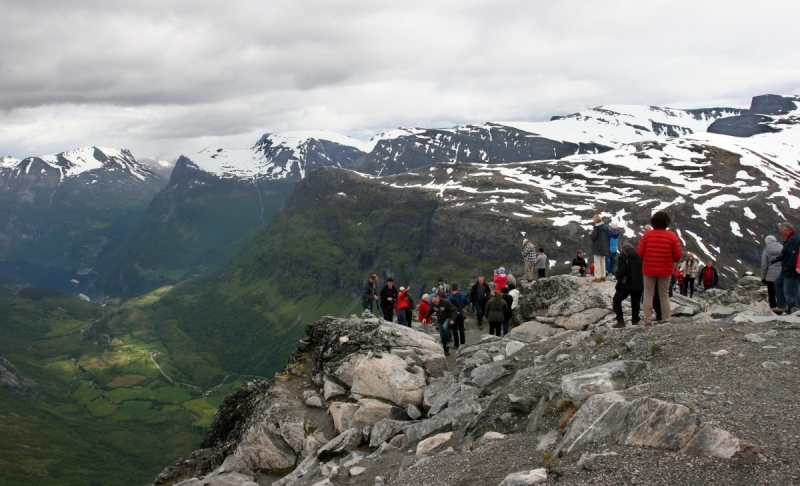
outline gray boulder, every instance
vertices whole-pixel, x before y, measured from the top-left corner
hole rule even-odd
[[[625,361],[613,361],[594,368],[573,373],[563,376],[561,382],[562,392],[566,395],[577,405],[581,405],[588,396],[614,391],[625,390],[628,380],[638,371],[646,367],[646,362],[635,360]]]

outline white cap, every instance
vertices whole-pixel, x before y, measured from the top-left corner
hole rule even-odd
[[[399,290],[401,291],[405,290],[405,287],[401,286]]]

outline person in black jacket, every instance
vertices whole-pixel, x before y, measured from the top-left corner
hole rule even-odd
[[[509,323],[512,316],[512,312],[513,298],[509,293],[510,291],[508,287],[502,288],[502,298],[506,303],[508,307],[505,316],[503,323],[502,334],[504,336],[508,334],[509,328]]]
[[[393,283],[393,278],[389,277],[387,280],[386,284],[380,292],[380,304],[383,314],[385,320],[389,322],[393,322],[394,316],[394,308],[397,302],[398,292]]]
[[[439,328],[440,337],[444,350],[445,355],[449,357],[449,343],[451,336],[450,324],[456,319],[458,312],[455,306],[446,299],[442,298],[437,294],[434,294],[432,298],[432,304],[425,317],[426,318],[436,312],[437,321]]]
[[[641,298],[644,288],[644,284],[642,270],[642,261],[638,256],[636,250],[631,243],[625,242],[622,246],[618,261],[616,272],[616,277],[617,281],[615,294],[612,300],[613,309],[616,315],[616,323],[611,327],[618,328],[624,327],[624,320],[622,310],[622,302],[630,296],[631,300],[632,316],[632,324],[636,325],[640,320],[639,314]]]
[[[375,284],[379,278],[376,274],[372,274],[368,280],[364,284],[362,288],[362,306],[364,310],[370,309],[368,310],[373,313],[373,308],[372,306],[373,302],[379,299],[375,292]]]
[[[575,257],[572,262],[572,266],[579,266],[579,273],[582,278],[586,275],[586,271],[588,267],[586,260],[585,260],[583,251],[579,250],[577,253],[576,259]]]
[[[483,321],[486,305],[490,297],[492,292],[485,280],[484,276],[479,276],[476,282],[470,291],[469,299],[475,310],[479,328],[479,330],[483,330]]]
[[[709,260],[705,265],[701,265],[697,273],[697,281],[704,286],[704,290],[708,290],[710,288],[716,288],[718,281],[718,273],[716,269],[713,265],[713,261]]]

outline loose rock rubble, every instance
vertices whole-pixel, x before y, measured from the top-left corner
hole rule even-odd
[[[468,319],[468,343],[447,359],[437,337],[368,316],[346,319],[327,317],[307,326],[308,338],[300,342],[283,374],[268,382],[254,382],[226,399],[200,449],[165,469],[154,484],[207,485],[333,485],[580,484],[787,484],[799,482],[800,464],[795,451],[800,442],[800,418],[796,418],[798,354],[800,350],[800,318],[773,315],[758,298],[764,292],[747,278],[728,292],[702,292],[693,299],[676,296],[672,306],[684,308],[668,326],[611,328],[613,283],[590,284],[583,278],[562,276],[522,285],[521,308],[515,312],[521,324],[505,337],[480,335]],[[316,397],[323,409],[308,401]]]

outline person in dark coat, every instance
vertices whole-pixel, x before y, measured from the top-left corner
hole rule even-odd
[[[644,286],[642,270],[642,261],[638,256],[636,250],[632,244],[628,242],[624,242],[621,247],[621,251],[617,261],[616,277],[617,281],[615,294],[612,301],[613,308],[616,315],[616,323],[611,327],[618,328],[624,327],[624,321],[622,309],[622,303],[626,298],[631,297],[631,302],[632,316],[631,321],[634,326],[640,321],[640,304]]]
[[[590,237],[592,241],[592,251],[595,269],[593,282],[600,282],[606,280],[606,257],[610,255],[609,248],[609,228],[603,221],[600,215],[595,215],[593,219],[595,226],[590,232]]]
[[[372,306],[374,301],[378,300],[379,298],[375,291],[375,284],[379,278],[376,274],[372,274],[368,280],[364,284],[362,288],[362,306],[364,310],[370,310],[368,311],[373,312]]]
[[[797,305],[797,290],[800,270],[798,268],[798,254],[800,254],[800,235],[796,232],[791,224],[787,222],[782,222],[778,228],[785,242],[781,252],[781,276],[783,279],[783,287],[786,303],[787,313],[791,314]]]
[[[384,319],[389,322],[393,322],[394,313],[394,309],[396,305],[399,292],[397,290],[394,286],[393,277],[388,277],[386,284],[380,292],[380,304]]]
[[[508,286],[502,289],[502,298],[506,303],[508,307],[503,323],[503,330],[502,335],[504,336],[508,333],[509,327],[509,323],[512,316],[513,297],[509,294],[510,290]]]
[[[717,270],[713,266],[713,261],[709,260],[706,265],[701,265],[697,273],[697,277],[698,283],[703,285],[705,291],[706,290],[717,287],[718,282],[718,274]]]
[[[436,293],[432,298],[432,304],[425,317],[427,318],[434,313],[436,313],[440,336],[441,341],[444,349],[445,355],[449,356],[449,349],[448,344],[451,338],[450,323],[456,319],[457,315],[457,309],[446,299],[441,297]]]
[[[451,289],[451,294],[448,298],[448,301],[453,304],[457,311],[457,317],[451,323],[451,329],[454,342],[453,349],[458,349],[460,345],[466,343],[464,320],[464,311],[470,303],[469,299],[464,292],[460,290],[457,284],[453,282]]]
[[[508,306],[502,298],[502,293],[500,290],[496,290],[493,297],[488,301],[486,308],[485,315],[490,325],[490,334],[498,336],[501,336],[501,329],[506,315],[508,311]]]
[[[576,257],[573,259],[572,264],[573,268],[575,266],[579,267],[579,273],[582,278],[586,275],[586,271],[588,267],[586,260],[585,260],[583,251],[579,250]]]
[[[483,330],[483,321],[486,305],[491,295],[491,290],[485,280],[485,277],[479,276],[475,284],[470,291],[469,299],[475,310],[479,330]]]

